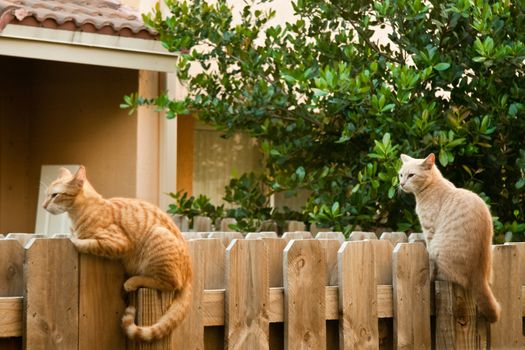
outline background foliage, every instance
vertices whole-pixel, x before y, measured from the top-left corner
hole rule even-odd
[[[182,53],[178,62],[178,76],[187,83],[190,92],[186,99],[174,102],[163,95],[150,101],[133,94],[124,98],[126,107],[135,107],[144,104],[154,104],[167,111],[169,118],[184,113],[197,113],[199,119],[230,135],[241,130],[257,138],[266,161],[262,182],[269,193],[284,191],[291,194],[301,189],[311,190],[311,196],[304,209],[304,220],[348,231],[358,224],[363,230],[384,226],[400,230],[419,230],[412,196],[397,194],[397,173],[401,151],[417,158],[435,152],[444,175],[456,184],[479,193],[489,204],[496,219],[496,241],[521,239],[525,230],[523,191],[525,184],[524,108],[525,8],[524,2],[468,0],[444,1],[386,1],[298,0],[293,3],[296,19],[282,26],[269,24],[274,10],[261,10],[260,2],[247,2],[238,21],[225,1],[170,1],[166,2],[171,13],[164,18],[158,9],[145,21],[157,30],[167,50]],[[389,33],[387,42],[379,43],[374,34],[378,29]],[[200,73],[190,75],[190,67],[200,67]]]

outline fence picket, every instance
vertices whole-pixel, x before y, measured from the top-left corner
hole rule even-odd
[[[25,316],[24,337],[24,348],[29,349],[61,349],[70,350],[78,348],[79,325],[78,302],[79,293],[78,282],[78,254],[69,239],[33,239],[26,246],[26,258],[24,266],[25,289],[24,298],[24,312]]]
[[[338,253],[339,289],[339,304],[340,314],[339,329],[340,349],[367,349],[378,348],[377,293],[375,278],[375,272],[373,246],[370,241],[349,241],[342,245]]]
[[[17,241],[13,240],[1,239],[0,242],[0,297],[17,296],[22,296],[24,288],[23,272],[24,254],[24,248]]]
[[[226,281],[227,285],[225,299],[225,344],[227,349],[245,349],[249,348],[260,349],[269,349],[269,318],[268,314],[269,300],[269,289],[267,255],[266,246],[262,240],[233,240],[226,251]]]
[[[207,240],[201,239],[188,241],[188,243],[192,264],[193,273],[192,290],[192,300],[189,312],[184,320],[179,327],[172,332],[171,343],[171,349],[200,350],[204,350],[204,330],[202,308],[202,304],[204,285],[204,264],[200,263],[206,260],[206,256],[203,254],[205,249],[203,249]]]
[[[333,239],[319,239],[319,243],[325,252],[326,262],[326,277],[325,286],[337,286],[338,282],[338,251],[342,244],[339,240]]]
[[[326,349],[325,290],[325,277],[326,269],[324,252],[318,240],[292,240],[286,246],[284,252],[283,267],[285,298],[285,348],[312,349],[321,350]]]
[[[501,317],[499,321],[491,325],[490,335],[492,347],[496,349],[503,348],[525,348],[525,340],[522,331],[522,319],[523,313],[521,300],[522,292],[523,264],[525,252],[523,245],[511,244],[513,245],[497,245],[492,247],[493,257],[492,289],[501,306]]]
[[[206,239],[204,244],[201,246],[203,251],[203,256],[206,257],[204,261],[204,289],[225,289],[225,251],[226,247],[223,239]],[[224,327],[216,326],[211,327],[205,327],[204,332],[204,348],[207,350],[220,349],[224,349]],[[223,313],[216,320],[215,324],[224,324],[224,303],[219,311]],[[209,316],[209,311],[207,308],[203,308],[203,318]]]
[[[392,259],[393,243],[389,240],[380,239],[382,240],[370,240],[374,250],[374,258],[376,285],[383,285],[392,286]],[[379,319],[378,328],[379,346],[382,348],[389,349],[393,347],[392,319]],[[378,304],[379,306],[379,299]]]
[[[165,314],[174,299],[174,292],[162,292],[154,289],[144,288],[140,288],[135,292],[130,294],[131,304],[136,306],[137,313],[136,320],[137,325],[144,326],[148,326],[157,322],[163,314]],[[172,349],[171,344],[173,334],[170,334],[160,339],[150,342],[137,341],[127,340],[127,350],[168,350]]]
[[[430,295],[429,266],[428,255],[424,245],[417,243],[400,243],[394,248],[393,257],[393,293],[394,315],[394,347],[398,349],[430,349],[431,345],[430,324]]]
[[[459,286],[447,281],[435,281],[436,331],[436,349],[488,349],[488,322],[476,312],[476,305],[470,293]]]
[[[81,331],[79,335],[79,350],[104,349],[120,349],[125,347],[126,338],[121,328],[121,318],[126,305],[122,295],[123,285],[125,279],[123,265],[118,261],[87,254],[80,254],[79,288],[81,292],[79,296],[79,327]]]

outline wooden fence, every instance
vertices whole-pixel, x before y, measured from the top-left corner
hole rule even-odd
[[[165,349],[391,349],[513,349],[525,348],[523,332],[525,267],[525,244],[498,245],[493,247],[494,272],[493,289],[502,306],[502,319],[490,326],[478,314],[470,296],[458,287],[438,280],[431,290],[428,271],[428,256],[424,247],[414,235],[408,244],[404,234],[383,234],[379,240],[372,234],[355,231],[347,242],[337,233],[320,233],[312,240],[307,232],[286,233],[281,239],[269,232],[249,234],[244,240],[239,233],[187,233],[194,266],[193,308],[182,325],[167,338],[152,344],[127,342],[120,328],[120,318],[127,302],[122,294],[123,270],[117,262],[77,253],[69,239],[37,237],[25,234],[12,234],[0,239],[0,349],[64,349],[68,350]],[[171,295],[143,288],[129,298],[138,307],[138,323],[147,324],[156,321],[170,303]]]

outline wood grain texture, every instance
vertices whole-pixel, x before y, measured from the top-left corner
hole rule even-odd
[[[0,239],[0,297],[17,296],[22,296],[24,289],[23,269],[24,257],[24,248],[16,240]]]
[[[499,321],[491,325],[490,335],[492,348],[497,349],[501,348],[516,349],[525,348],[525,340],[522,329],[522,310],[523,300],[521,300],[522,290],[523,267],[525,251],[523,244],[497,245],[492,247],[493,258],[492,287],[493,292],[501,307],[501,317]]]
[[[212,229],[212,220],[210,217],[202,216],[195,216],[193,219],[193,231],[198,232],[210,232]]]
[[[326,348],[326,321],[325,276],[326,272],[324,251],[318,240],[291,240],[284,250],[283,268],[284,282],[285,336],[285,348],[309,349],[322,350]]]
[[[25,316],[24,335],[24,346],[28,349],[62,349],[69,350],[78,348],[79,327],[79,309],[78,305],[79,291],[78,287],[79,283],[79,257],[73,245],[69,239],[39,239],[30,240],[26,246],[26,258],[24,266],[25,289],[24,294],[24,312]]]
[[[374,251],[374,260],[376,283],[378,285],[392,285],[392,259],[393,243],[389,240],[380,239],[382,240],[370,240]],[[392,322],[391,320],[380,319],[378,325],[378,332],[380,349],[388,349],[393,347],[393,331],[391,326]],[[378,300],[378,308],[380,304]],[[379,299],[379,292],[378,297]]]
[[[394,346],[398,349],[430,349],[431,345],[430,312],[430,293],[429,266],[428,255],[424,245],[420,244],[400,243],[394,248],[393,257],[393,296],[394,318]]]
[[[146,288],[141,288],[135,292],[130,294],[131,303],[136,306],[137,310],[136,323],[140,326],[148,326],[157,322],[162,315],[166,313],[173,301],[175,294],[174,292],[162,292],[157,290]],[[158,340],[150,342],[135,341],[127,340],[127,349],[132,350],[171,350],[172,348],[171,344],[173,333],[170,334]]]
[[[312,236],[311,232],[307,231],[291,231],[289,232],[284,232],[284,235],[283,233],[282,238],[286,240],[286,241],[302,239],[310,239],[313,237]]]
[[[269,287],[283,287],[283,253],[285,246],[286,248],[287,241],[283,239],[277,238],[263,238],[263,242],[265,243],[267,251],[268,257],[269,284]]]
[[[201,262],[206,260],[204,253],[206,251],[205,247],[207,240],[202,239],[194,240],[188,242],[189,249],[193,270],[192,293],[192,299],[190,309],[186,317],[180,325],[172,333],[171,349],[204,350],[204,330],[202,309],[203,305],[204,280],[205,270],[204,266]]]
[[[226,251],[226,273],[225,328],[225,348],[230,349],[269,349],[269,318],[268,314],[269,300],[268,258],[265,243],[261,240],[234,240]]]
[[[124,268],[119,261],[111,260],[101,257],[84,254],[80,254],[79,299],[79,350],[102,349],[116,349],[125,348],[126,338],[121,328],[121,320],[126,304],[123,297],[123,285],[125,278]]]
[[[225,251],[226,247],[225,243],[230,241],[219,239],[207,239],[205,244],[201,246],[205,260],[201,262],[204,266],[204,285],[205,289],[224,289],[226,285],[225,280]],[[206,350],[220,349],[224,349],[224,327],[206,327],[204,331],[204,346]],[[203,316],[205,320],[209,317],[213,318],[222,317],[222,325],[224,325],[224,291],[222,294],[223,301],[221,305],[218,305],[219,309],[203,307]]]
[[[0,298],[0,338],[13,337],[17,337],[22,335],[23,322],[22,318],[23,312],[23,299],[22,295],[17,297],[4,297]]]
[[[325,253],[326,263],[326,275],[325,286],[338,286],[338,251],[342,243],[336,239],[319,239],[319,242]]]
[[[375,279],[374,252],[373,244],[369,241],[344,242],[338,253],[339,289],[339,306],[340,312],[339,331],[340,349],[375,349],[379,347],[378,332],[377,289]]]
[[[459,286],[447,281],[435,281],[436,330],[436,349],[488,349],[488,340],[489,324],[483,317],[476,312],[476,305],[470,293]]]

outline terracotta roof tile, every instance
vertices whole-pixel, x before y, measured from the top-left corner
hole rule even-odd
[[[128,7],[115,0],[0,0],[0,31],[9,23],[58,29],[91,32],[102,34],[153,39],[157,36],[155,32],[144,25],[137,10]]]

